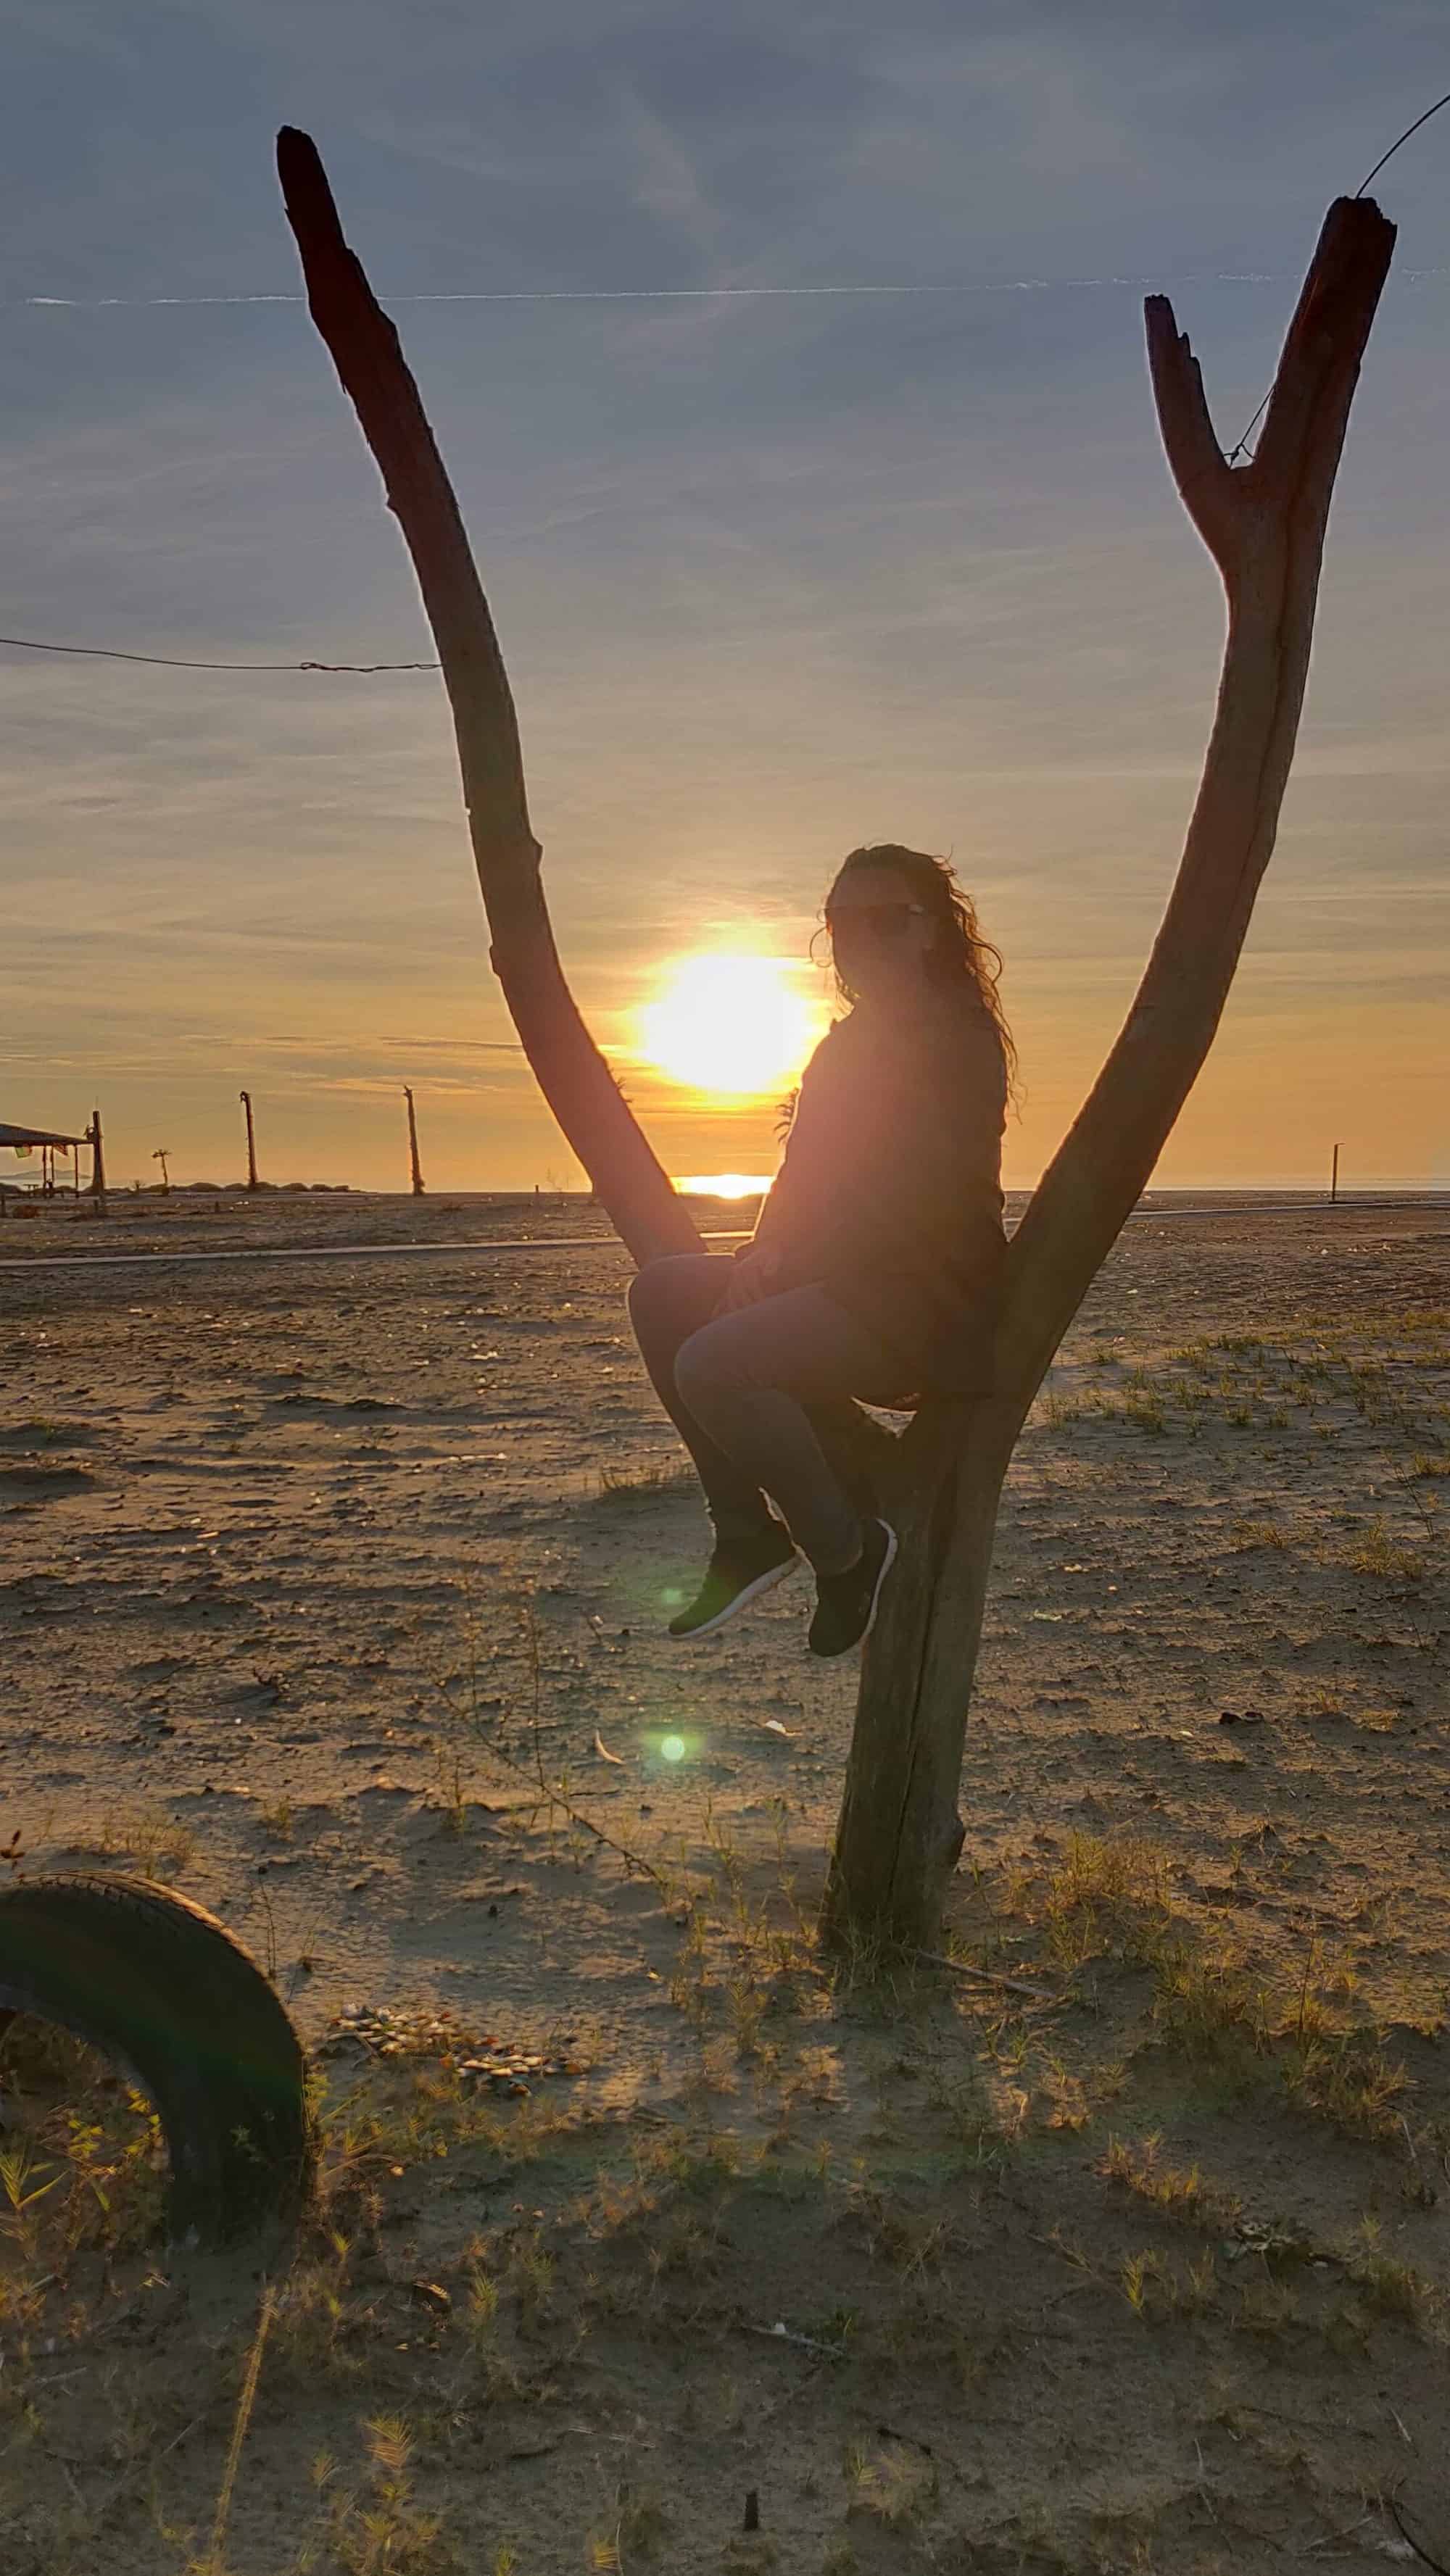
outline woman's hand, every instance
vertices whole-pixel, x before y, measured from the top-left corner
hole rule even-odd
[[[741,1256],[734,1264],[734,1273],[715,1308],[716,1315],[737,1311],[771,1294],[781,1264],[781,1252],[779,1246],[761,1246]]]

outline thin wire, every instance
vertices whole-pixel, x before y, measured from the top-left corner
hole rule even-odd
[[[231,672],[357,674],[440,671],[439,661],[379,662],[364,665],[307,660],[294,663],[246,663],[150,655],[125,650],[44,642],[0,635],[0,647],[89,658],[107,658],[151,666]],[[954,290],[916,287],[805,286],[664,290],[531,290],[480,294],[394,296],[393,301],[444,301],[568,300],[582,293],[589,300],[619,300],[638,295],[653,297],[771,294],[919,294]],[[1355,193],[1356,201],[1405,142],[1450,103],[1449,90],[1410,124],[1373,166]],[[277,294],[219,298],[175,298],[147,299],[159,303],[206,302],[302,302],[301,296]],[[1223,453],[1230,466],[1248,449],[1248,441],[1271,401],[1271,386],[1233,448]],[[1060,283],[1082,285],[1139,283],[1122,279],[1077,279],[1060,281],[1026,280],[1015,282],[1016,289]],[[31,305],[68,303],[71,299],[32,297],[20,300]]]
[[[269,673],[371,673],[437,671],[443,666],[437,661],[379,662],[364,665],[307,660],[297,662],[253,663],[161,656],[111,648],[100,648],[0,635],[0,645],[41,653],[51,653],[96,658],[109,658],[155,666],[218,671]]]
[[[1440,110],[1450,104],[1450,92],[1447,92],[1422,114],[1404,131],[1375,164],[1355,193],[1356,201],[1402,145]],[[1246,449],[1248,440],[1271,399],[1272,387],[1263,399],[1239,440],[1227,454],[1225,461],[1232,465]]]
[[[1267,407],[1272,394],[1266,393],[1240,439],[1228,453],[1226,461],[1232,465],[1246,448],[1248,440]],[[1251,462],[1253,452],[1249,451]]]
[[[1374,166],[1356,192],[1356,197],[1362,196],[1365,190],[1396,151],[1434,115],[1450,103],[1450,92],[1447,92],[1411,124]]]

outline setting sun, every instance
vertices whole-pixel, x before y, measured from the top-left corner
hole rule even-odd
[[[796,1078],[825,1024],[826,1010],[793,988],[794,966],[788,960],[761,955],[712,953],[679,960],[669,970],[658,997],[639,1011],[640,1042],[646,1058],[672,1081],[703,1091],[741,1095],[759,1095]]]

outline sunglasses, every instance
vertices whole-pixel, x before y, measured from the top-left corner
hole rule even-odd
[[[908,900],[878,904],[851,905],[826,912],[825,920],[828,933],[835,942],[858,935],[881,941],[894,941],[904,936],[908,922],[912,916],[925,916],[928,907]]]

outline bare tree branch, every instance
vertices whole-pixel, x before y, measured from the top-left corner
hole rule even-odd
[[[1171,471],[1186,509],[1216,561],[1222,564],[1231,551],[1236,520],[1233,470],[1221,451],[1208,410],[1200,369],[1186,335],[1178,335],[1170,300],[1154,295],[1144,302],[1150,370],[1162,437]]]
[[[640,1129],[574,1003],[558,958],[540,880],[542,850],[530,827],[515,709],[487,603],[452,489],[393,325],[375,301],[360,264],[345,241],[320,158],[309,136],[285,127],[278,137],[277,160],[287,214],[298,243],[311,313],[354,406],[408,545],[437,647],[452,711],[475,861],[492,939],[490,957],[532,1069],[564,1135],[637,1263],[664,1252],[699,1250],[698,1231]]]
[[[1282,354],[1267,417],[1277,424],[1268,457],[1200,486],[1195,521],[1223,570],[1228,593],[1228,636],[1215,720],[1178,875],[1128,1018],[1082,1110],[1041,1182],[1009,1249],[1004,1322],[997,1353],[999,1385],[1029,1403],[1073,1313],[1147,1182],[1216,1032],[1275,836],[1302,706],[1329,501],[1361,358],[1396,236],[1372,200],[1339,200],[1328,215]],[[1147,325],[1165,447],[1182,480],[1205,469],[1203,435],[1212,436],[1187,343],[1173,336],[1171,308],[1151,298]]]

